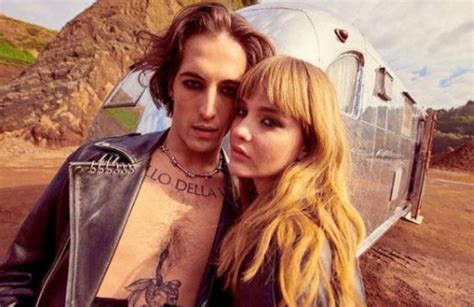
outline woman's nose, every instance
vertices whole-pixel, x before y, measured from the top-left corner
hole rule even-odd
[[[247,142],[248,142],[252,139],[252,135],[251,130],[248,124],[249,124],[247,120],[237,117],[234,121],[231,128],[231,136],[235,138],[238,138]]]

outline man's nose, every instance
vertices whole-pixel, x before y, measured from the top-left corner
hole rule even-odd
[[[217,89],[211,87],[206,93],[199,110],[199,112],[202,118],[208,120],[213,118],[216,116],[217,108]]]

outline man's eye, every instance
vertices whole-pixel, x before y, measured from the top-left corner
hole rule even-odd
[[[237,88],[236,87],[226,86],[222,88],[221,91],[224,95],[230,98],[236,98],[237,90]]]
[[[262,121],[262,122],[265,126],[272,127],[280,127],[282,126],[280,122],[271,118],[264,118]]]
[[[246,110],[242,107],[236,107],[235,112],[236,116],[243,117],[245,117],[247,114],[247,110]]]
[[[183,83],[185,86],[186,87],[190,89],[198,89],[202,88],[202,83],[198,81],[194,80],[184,80]]]

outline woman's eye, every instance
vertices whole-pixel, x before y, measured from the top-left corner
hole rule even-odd
[[[281,123],[278,121],[271,118],[264,118],[262,121],[262,122],[265,126],[272,127],[281,127]]]
[[[226,96],[230,98],[236,98],[237,90],[237,88],[236,87],[226,86],[221,89],[221,92]]]
[[[243,117],[247,115],[247,111],[244,108],[240,107],[236,107],[235,112],[236,116]]]
[[[198,81],[194,80],[184,80],[183,83],[187,88],[192,89],[198,89],[202,88],[202,83]]]

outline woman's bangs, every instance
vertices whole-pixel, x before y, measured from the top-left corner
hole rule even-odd
[[[280,60],[268,69],[268,77],[266,81],[267,89],[266,93],[270,102],[274,104],[286,115],[294,118],[302,123],[309,123],[309,118],[305,114],[305,107],[308,103],[308,98],[303,91],[306,87],[306,80],[300,76],[301,72],[296,67],[297,63],[286,58],[281,58]]]
[[[296,61],[287,57],[275,56],[263,61],[251,68],[241,81],[238,93],[238,97],[243,98],[248,98],[255,94],[257,90],[261,90],[270,102],[275,105],[286,115],[295,118],[304,125],[310,123],[309,111],[308,106],[309,104],[306,90],[308,85],[308,80],[303,76],[306,76],[306,71],[301,69]]]

